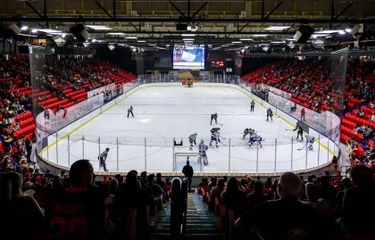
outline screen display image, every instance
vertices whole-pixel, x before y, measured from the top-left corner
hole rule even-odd
[[[173,51],[173,69],[186,69],[197,70],[204,69],[205,63],[205,50],[204,45],[197,45],[189,46],[179,45],[175,45]]]

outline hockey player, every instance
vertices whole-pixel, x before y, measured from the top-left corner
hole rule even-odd
[[[250,112],[254,112],[255,101],[253,99],[250,104]]]
[[[220,140],[220,128],[212,128],[211,131],[211,137],[210,146],[212,146],[212,142],[215,141],[217,149],[218,147],[218,142],[222,142]]]
[[[218,117],[217,113],[213,113],[215,114],[211,114],[211,119],[210,124],[211,126],[214,119],[215,123],[216,125],[217,123],[217,117]]]
[[[290,112],[291,113],[295,112],[297,110],[297,106],[295,102],[294,105],[291,107]]]
[[[303,140],[303,130],[302,125],[298,122],[297,122],[295,127],[296,128],[292,130],[295,131],[297,131],[297,135],[296,139],[298,140],[300,135],[301,139],[302,142]]]
[[[193,143],[196,147],[197,144],[196,143],[197,133],[193,133],[195,134],[191,134],[189,137],[190,149],[191,151],[193,147]]]
[[[198,162],[201,162],[203,159],[203,163],[206,165],[208,165],[208,161],[206,152],[208,148],[208,146],[204,144],[204,140],[202,138],[198,146],[199,152]]]
[[[248,133],[249,135],[249,130],[250,129],[246,128],[243,133],[243,138],[244,140],[247,135]]]
[[[255,143],[257,143],[262,149],[262,145],[261,142],[265,140],[262,137],[255,133],[251,134],[253,135],[250,135],[249,140],[249,147],[250,147]]]
[[[131,107],[127,110],[127,118],[129,118],[130,114],[133,118],[134,117],[133,110],[133,106],[129,106]]]
[[[311,135],[307,134],[309,135],[306,135],[306,144],[309,150],[312,151],[313,149],[313,144],[315,140],[315,137]]]
[[[98,156],[99,162],[99,168],[103,167],[104,171],[107,171],[106,165],[106,161],[107,159],[108,153],[110,150],[110,148],[106,148],[105,151],[104,151]]]
[[[273,118],[273,113],[271,108],[268,108],[267,111],[267,120],[265,121],[268,121],[270,117],[271,121],[273,121],[273,120],[272,116]]]
[[[251,128],[246,128],[243,133],[243,139],[245,139],[245,138],[249,133],[250,136],[255,133],[255,130]]]

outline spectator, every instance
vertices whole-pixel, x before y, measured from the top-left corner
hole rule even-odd
[[[12,191],[11,201],[8,206],[10,211],[10,216],[8,216],[8,221],[9,226],[7,227],[6,231],[13,233],[17,233],[17,236],[22,239],[37,239],[38,234],[42,232],[44,224],[44,211],[40,207],[36,200],[32,197],[28,196],[23,196],[21,188],[22,186],[22,178],[20,174],[13,172],[6,173],[11,181]],[[19,226],[22,226],[22,231],[19,231]]]
[[[341,221],[343,225],[343,233],[349,236],[356,237],[375,237],[375,228],[373,227],[373,223],[369,219],[375,215],[375,208],[364,203],[371,203],[375,202],[375,187],[372,174],[370,169],[365,166],[361,165],[352,167],[350,174],[352,179],[355,186],[347,189],[343,199],[343,209]]]
[[[228,181],[227,185],[221,196],[221,201],[226,208],[226,209],[230,209],[235,211],[235,215],[238,216],[239,214],[238,210],[239,210],[241,205],[244,203],[245,199],[245,195],[240,189],[239,184],[236,178],[235,177],[231,177]]]
[[[260,181],[256,181],[254,185],[254,191],[246,196],[247,198],[247,203],[248,209],[252,209],[258,205],[259,204],[269,199],[269,195],[268,197],[265,193],[264,195],[264,187],[263,189],[264,184]]]
[[[88,160],[78,160],[71,165],[69,173],[69,177],[71,185],[63,191],[52,196],[48,205],[46,212],[50,230],[49,234],[66,239],[105,239],[106,223],[106,215],[104,203],[104,194],[92,188],[93,174],[93,168]],[[71,231],[67,228],[63,227],[67,224],[77,230],[75,231]]]
[[[185,166],[183,167],[182,172],[184,174],[185,178],[187,178],[188,187],[188,191],[191,192],[191,186],[192,178],[194,174],[194,171],[189,161],[187,161]]]
[[[168,198],[167,194],[166,183],[162,178],[162,177],[161,173],[157,173],[156,176],[156,184],[158,184],[160,186],[163,191],[163,203],[167,203],[166,202]]]
[[[215,198],[218,198],[220,200],[221,195],[224,190],[225,185],[225,181],[223,179],[219,179],[217,186],[216,186],[212,188],[210,196],[211,198],[209,202],[210,204],[209,206],[212,211],[214,211],[215,202]]]

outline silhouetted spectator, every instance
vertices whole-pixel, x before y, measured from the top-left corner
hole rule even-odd
[[[93,168],[88,160],[78,160],[71,165],[69,173],[69,177],[71,185],[62,192],[55,194],[52,198],[46,211],[46,215],[49,223],[49,234],[66,239],[104,239],[106,230],[106,213],[104,203],[104,194],[97,191],[91,188],[93,177]],[[69,226],[72,228],[65,228],[65,226]]]
[[[182,172],[187,179],[188,186],[188,190],[190,193],[191,189],[191,185],[192,179],[194,172],[194,171],[189,161],[187,161],[185,166],[183,167]]]
[[[373,180],[373,176],[370,169],[365,166],[361,165],[362,166],[354,166],[351,171],[351,177],[355,185],[354,187],[347,189],[343,199],[343,205],[342,220],[344,233],[350,236],[365,237],[375,236],[375,229],[373,223],[370,219],[375,215],[375,208],[370,204],[375,202],[375,185]]]

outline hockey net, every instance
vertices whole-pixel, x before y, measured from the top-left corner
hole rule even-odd
[[[191,162],[195,161],[196,162],[197,162],[199,157],[199,153],[197,152],[192,152],[186,151],[182,152],[175,152],[174,155],[173,167],[174,171],[177,171],[178,169],[182,169],[182,168],[186,163],[187,159],[188,160]]]

